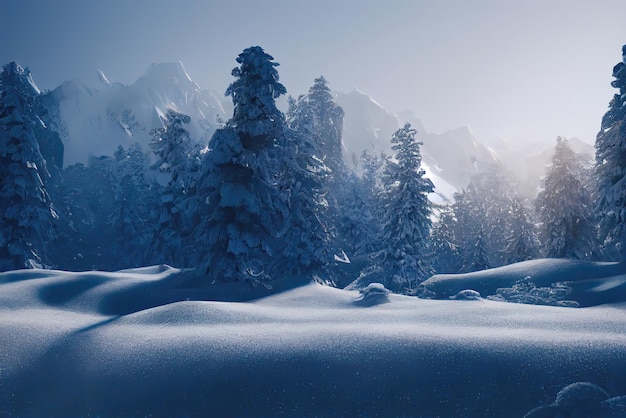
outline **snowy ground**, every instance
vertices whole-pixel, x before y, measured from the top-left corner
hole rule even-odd
[[[561,388],[575,382],[591,382],[604,388],[610,396],[626,394],[626,304],[619,303],[583,308],[526,305],[492,301],[430,300],[372,292],[372,296],[310,284],[251,302],[206,302],[210,292],[186,290],[178,270],[165,267],[151,267],[114,273],[28,270],[0,274],[0,416],[291,416],[521,417],[536,406],[551,404]],[[555,262],[551,267],[568,268]]]

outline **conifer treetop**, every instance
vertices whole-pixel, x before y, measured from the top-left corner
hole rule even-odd
[[[225,95],[232,97],[234,108],[234,114],[230,122],[231,126],[236,127],[238,131],[248,134],[254,137],[267,134],[274,122],[281,118],[282,114],[275,105],[275,99],[286,93],[286,88],[279,81],[279,76],[276,67],[280,64],[273,62],[274,58],[257,45],[245,49],[235,60],[241,65],[233,69],[231,74],[237,78],[226,90]]]

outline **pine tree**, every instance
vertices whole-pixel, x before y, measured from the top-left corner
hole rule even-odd
[[[115,235],[113,252],[114,256],[113,263],[117,269],[126,268],[161,262],[154,254],[148,252],[149,245],[158,216],[157,204],[160,191],[157,184],[146,179],[146,173],[148,169],[148,159],[142,150],[139,144],[133,144],[127,150],[120,146],[114,154],[115,198],[115,208],[109,219],[109,224]]]
[[[456,219],[452,207],[448,206],[441,206],[436,208],[439,213],[437,220],[434,224],[431,232],[429,248],[430,252],[431,262],[434,273],[440,274],[447,273],[457,273],[461,267],[459,249],[454,232],[456,225]]]
[[[408,124],[395,132],[392,138],[392,149],[395,153],[393,159],[387,158],[382,179],[383,184],[381,200],[382,204],[380,217],[382,246],[375,255],[378,266],[386,279],[384,285],[391,290],[398,292],[405,292],[415,289],[419,283],[429,277],[432,270],[426,257],[432,223],[430,218],[432,210],[428,195],[434,188],[432,182],[424,176],[425,172],[421,166],[420,142],[415,139],[416,131]]]
[[[270,280],[281,258],[273,258],[280,250],[274,234],[281,228],[289,213],[278,187],[276,151],[280,143],[284,143],[286,126],[284,115],[276,108],[275,99],[287,91],[281,83],[272,57],[257,46],[245,49],[236,59],[240,65],[231,72],[236,79],[227,89],[226,94],[233,98],[234,114],[224,127],[216,131],[209,143],[209,151],[204,159],[197,187],[196,206],[197,223],[196,238],[203,256],[199,273],[206,276],[209,281],[244,282],[258,283]]]
[[[511,222],[507,236],[507,245],[505,249],[506,257],[506,264],[535,259],[539,257],[540,242],[537,233],[535,225],[531,219],[529,213],[519,199],[515,198],[512,203],[511,214]]]
[[[286,243],[282,254],[287,261],[283,263],[282,274],[291,275],[323,275],[323,282],[334,283],[331,273],[328,268],[332,261],[334,252],[328,222],[328,203],[326,199],[330,171],[319,156],[319,142],[313,126],[312,113],[309,105],[301,103],[292,107],[289,116],[289,130],[279,148],[279,188],[288,207],[288,214],[284,224],[277,234],[277,238]]]
[[[378,154],[372,154],[367,151],[363,151],[360,158],[362,166],[362,175],[359,179],[355,174],[353,177],[354,198],[348,200],[355,203],[351,210],[343,210],[343,219],[350,218],[350,222],[344,224],[350,228],[344,228],[352,231],[351,239],[353,248],[352,258],[358,258],[367,256],[372,253],[378,244],[377,241],[380,234],[379,225],[376,219],[379,204],[378,199],[380,193],[379,176],[387,157],[384,153]]]
[[[596,158],[597,196],[595,209],[596,215],[600,222],[599,233],[599,238],[609,258],[626,258],[626,44],[622,49],[622,61],[613,68],[613,80],[611,84],[614,88],[619,89],[619,93],[615,94],[609,105],[609,109],[603,117],[601,129],[596,138]]]
[[[342,207],[342,198],[349,188],[350,175],[343,160],[342,145],[341,139],[344,113],[341,107],[337,104],[325,78],[321,76],[315,80],[308,93],[293,101],[289,114],[298,115],[301,120],[307,119],[305,130],[311,138],[316,155],[329,170],[324,180],[323,190],[328,204],[325,210],[320,213],[332,239],[334,248],[349,251],[344,236],[347,231],[342,227],[341,218],[346,209]],[[337,274],[342,275],[339,271],[335,270]],[[339,270],[343,270],[343,264]]]
[[[484,223],[483,235],[486,253],[492,267],[500,266],[507,263],[507,257],[506,250],[511,228],[511,218],[513,202],[514,189],[504,168],[501,163],[492,163],[482,167],[480,172],[472,176],[472,182],[471,187],[476,187],[475,192],[481,195],[477,198],[478,210],[484,212],[479,217]]]
[[[361,156],[362,176],[358,176],[353,172],[349,175],[341,194],[341,208],[334,219],[338,224],[336,241],[350,263],[337,263],[335,270],[336,284],[340,287],[344,287],[354,280],[363,271],[372,271],[372,254],[381,246],[380,239],[380,225],[377,217],[378,209],[379,186],[378,181],[379,174],[386,157],[364,151]]]
[[[482,270],[494,267],[492,259],[493,251],[489,250],[488,235],[488,229],[490,225],[487,220],[484,196],[478,194],[474,183],[471,183],[468,189],[454,195],[455,202],[453,205],[454,213],[456,218],[454,234],[459,245],[459,272],[463,273]]]
[[[346,170],[343,158],[341,137],[342,135],[344,111],[336,102],[325,78],[321,76],[315,79],[313,84],[305,98],[311,108],[312,122],[312,129],[318,135],[319,141],[320,156],[325,163],[330,169],[333,177],[341,176]]]
[[[41,267],[51,264],[49,244],[56,236],[55,222],[58,218],[46,189],[46,182],[49,176],[45,161],[40,152],[38,143],[33,131],[33,126],[37,123],[33,110],[33,100],[39,93],[32,80],[29,71],[13,61],[3,67],[0,77],[0,213],[2,220],[0,231],[0,270]]]
[[[172,109],[168,109],[164,122],[165,126],[151,131],[153,138],[150,146],[158,160],[152,165],[170,176],[168,182],[161,192],[159,215],[155,232],[150,245],[151,251],[161,255],[162,261],[180,266],[188,265],[194,261],[194,246],[189,244],[187,239],[190,233],[186,207],[194,193],[195,181],[200,164],[200,154],[198,149],[192,144],[190,135],[183,125],[190,124],[190,117],[177,112]]]
[[[463,269],[467,270],[469,265],[474,264],[471,259],[479,248],[484,254],[477,254],[485,261],[475,264],[484,267],[496,267],[508,263],[507,249],[512,226],[513,188],[504,169],[501,164],[488,164],[472,175],[468,187],[461,193],[455,195],[455,201],[453,208],[456,220],[454,234],[462,262]],[[476,238],[479,233],[481,242],[478,248]]]
[[[75,271],[81,271],[94,269],[101,270],[112,270],[118,267],[110,264],[115,258],[112,252],[111,243],[115,242],[115,237],[108,222],[111,214],[115,209],[115,182],[114,175],[115,169],[110,167],[114,160],[109,157],[92,157],[88,166],[77,164],[65,168],[54,184],[55,188],[55,202],[59,208],[60,216],[58,245],[53,249],[55,262],[60,269]]]
[[[543,188],[537,196],[536,205],[542,225],[541,234],[545,257],[587,259],[592,255],[595,238],[594,224],[592,220],[591,199],[590,193],[585,186],[585,182],[583,178],[584,169],[580,157],[570,148],[567,139],[558,137],[554,155],[548,168],[543,183]]]
[[[493,267],[493,265],[489,259],[487,252],[487,246],[485,240],[485,224],[479,224],[475,230],[476,232],[474,236],[470,238],[462,254],[462,265],[459,271],[460,273],[464,273],[485,270]]]

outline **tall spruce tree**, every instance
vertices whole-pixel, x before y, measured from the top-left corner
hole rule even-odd
[[[153,252],[161,255],[162,261],[179,266],[189,265],[195,261],[194,246],[190,244],[188,238],[192,230],[187,220],[187,206],[194,193],[195,182],[200,164],[200,152],[192,143],[190,134],[184,127],[192,121],[189,116],[177,112],[169,108],[163,121],[165,126],[151,131],[153,138],[150,146],[158,160],[152,165],[170,177],[161,193],[160,204],[160,212],[150,247]]]
[[[54,251],[55,261],[61,269],[77,271],[90,270],[113,270],[121,267],[116,264],[115,248],[116,236],[110,224],[111,214],[117,210],[116,193],[117,183],[115,161],[112,157],[91,157],[88,165],[76,164],[64,169],[56,184],[55,203],[59,205],[60,211],[59,239],[61,243]]]
[[[288,117],[289,130],[279,145],[279,188],[288,207],[288,213],[283,226],[277,233],[277,238],[286,243],[282,254],[286,262],[282,264],[282,275],[313,275],[327,283],[335,283],[329,268],[333,259],[334,250],[329,229],[327,192],[330,170],[320,157],[320,136],[315,124],[316,120],[315,110],[306,96],[301,96],[297,102],[291,101]]]
[[[432,207],[427,195],[434,190],[433,183],[427,178],[421,164],[420,142],[415,139],[416,131],[408,124],[394,133],[391,140],[394,153],[393,158],[388,158],[385,165],[382,182],[381,201],[382,205],[380,214],[381,232],[381,246],[375,255],[378,269],[386,287],[396,292],[407,292],[415,289],[419,283],[429,277],[432,270],[427,259],[430,230],[432,225],[431,218]]]
[[[196,196],[196,214],[197,218],[196,239],[203,258],[198,272],[210,281],[241,282],[259,283],[270,281],[282,258],[276,256],[282,249],[274,235],[284,224],[288,211],[279,188],[276,157],[279,144],[285,141],[286,122],[283,114],[276,108],[275,99],[286,93],[286,89],[278,80],[277,63],[261,47],[256,46],[245,49],[236,59],[240,65],[232,70],[232,75],[237,79],[226,89],[226,95],[231,96],[234,106],[234,114],[224,127],[216,131],[209,143],[209,150],[203,161]]]
[[[467,241],[462,254],[462,265],[459,271],[460,273],[464,273],[485,270],[493,267],[493,265],[489,258],[486,240],[485,223],[476,225],[475,234]]]
[[[440,206],[435,208],[438,213],[437,220],[434,224],[431,232],[429,248],[433,271],[437,274],[452,273],[457,273],[461,267],[459,249],[454,232],[457,221],[453,210],[451,206]]]
[[[352,243],[352,252],[351,257],[357,259],[369,256],[376,247],[380,234],[379,225],[376,219],[380,193],[380,187],[378,179],[386,159],[384,154],[373,154],[367,151],[363,151],[360,158],[362,167],[362,175],[359,179],[356,175],[352,176],[353,197],[345,200],[352,202],[351,210],[344,211],[341,218],[344,231],[350,230],[351,234],[344,238],[349,238]]]
[[[52,264],[49,257],[51,241],[57,236],[55,224],[58,218],[46,188],[49,175],[32,127],[38,122],[33,112],[33,100],[39,93],[31,78],[29,71],[15,62],[4,65],[0,77],[0,215],[2,219],[0,226],[0,270],[40,267]]]
[[[508,264],[534,259],[539,257],[540,243],[535,224],[529,212],[519,198],[514,198],[512,202],[511,211],[510,227],[508,228],[507,239],[507,245],[505,249],[505,262]]]
[[[613,68],[614,79],[610,85],[620,90],[614,96],[609,105],[609,109],[602,119],[601,129],[596,138],[596,162],[597,194],[595,212],[600,223],[599,232],[600,241],[608,258],[617,258],[626,259],[626,44],[622,48],[622,61]]]
[[[344,111],[336,102],[325,78],[321,76],[315,79],[313,84],[305,98],[311,108],[312,122],[312,127],[318,136],[320,156],[331,171],[333,177],[341,176],[345,171],[345,164],[343,158],[341,137],[342,139],[342,135]]]
[[[480,170],[471,176],[470,183],[464,191],[455,195],[455,202],[453,208],[456,220],[454,230],[454,235],[462,262],[462,271],[468,271],[469,266],[496,267],[505,264],[509,261],[508,247],[513,225],[513,187],[502,164],[492,163],[485,165],[479,165]],[[481,256],[485,262],[475,264],[471,261],[478,249],[485,254]],[[481,235],[480,246],[477,246],[477,234]]]
[[[340,234],[335,238],[350,263],[337,263],[334,270],[336,274],[336,283],[338,287],[344,287],[354,280],[363,271],[369,271],[372,267],[372,255],[380,246],[380,225],[377,217],[379,213],[378,208],[379,189],[378,178],[386,157],[382,155],[375,154],[365,151],[361,154],[362,176],[357,176],[354,172],[349,175],[341,194],[341,208],[333,219],[340,225],[336,230]]]
[[[337,104],[325,78],[321,76],[314,81],[307,94],[300,96],[293,104],[293,111],[301,116],[306,115],[308,132],[314,142],[316,156],[321,159],[329,170],[324,180],[324,190],[328,204],[325,210],[320,213],[323,217],[323,222],[327,225],[329,234],[333,240],[333,247],[348,251],[344,236],[347,231],[342,226],[341,218],[346,209],[343,204],[349,204],[344,200],[346,191],[350,186],[349,181],[350,175],[343,160],[342,145],[341,139],[342,135],[344,113],[341,107]],[[345,269],[335,269],[336,274],[341,274],[339,270]]]
[[[593,252],[595,240],[595,231],[592,219],[591,196],[583,177],[584,169],[580,158],[570,147],[566,139],[558,136],[554,155],[548,168],[543,183],[543,188],[539,193],[536,200],[537,211],[542,225],[541,230],[542,243],[544,248],[544,256],[549,257],[583,259],[589,259]]]
[[[146,155],[139,144],[135,143],[125,149],[120,146],[114,154],[114,173],[115,207],[109,218],[109,224],[115,235],[112,264],[116,269],[134,267],[161,262],[156,254],[149,252],[149,246],[158,217],[158,197],[160,193],[158,185],[146,178],[149,163]]]
[[[458,272],[463,273],[487,269],[495,266],[492,260],[494,256],[494,252],[489,244],[489,240],[488,236],[491,225],[488,221],[485,206],[485,196],[479,193],[475,183],[471,182],[467,190],[455,194],[453,208],[456,220],[454,233],[456,241],[458,242],[459,260],[458,264],[460,267]]]

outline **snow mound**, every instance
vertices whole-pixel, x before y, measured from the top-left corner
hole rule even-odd
[[[450,297],[450,299],[455,300],[465,300],[469,301],[482,300],[480,293],[474,290],[462,290],[454,296]]]
[[[446,274],[436,275],[420,284],[420,292],[436,299],[445,299],[453,297],[463,290],[471,289],[476,291],[486,298],[511,302],[563,306],[593,306],[608,303],[626,302],[626,263],[602,263],[577,260],[555,259],[540,259],[517,263],[510,265],[487,270],[461,274]]]
[[[574,417],[613,418],[622,417],[626,416],[626,396],[621,396],[610,398],[608,393],[600,387],[590,382],[579,382],[568,385],[559,391],[554,402],[550,405],[541,406],[533,409],[523,417],[528,418],[541,418]]]
[[[354,301],[355,304],[361,306],[372,306],[381,304],[389,302],[389,295],[390,291],[384,287],[384,285],[380,283],[371,283],[366,287],[359,290],[362,296]]]
[[[601,402],[609,398],[608,393],[603,389],[589,382],[578,382],[567,386],[560,391],[556,397],[555,403],[563,408],[570,410],[581,409],[598,409]]]

